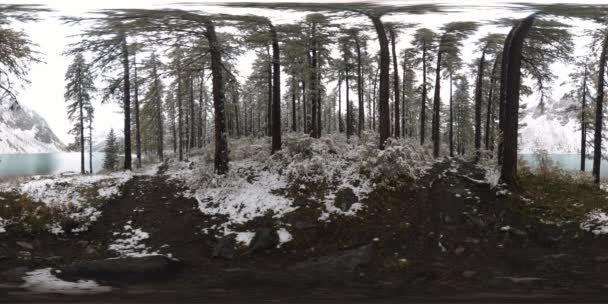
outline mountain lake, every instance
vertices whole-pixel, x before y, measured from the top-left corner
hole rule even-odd
[[[0,154],[0,176],[7,177],[42,175],[48,175],[71,171],[76,172],[80,172],[80,152],[57,152],[55,153],[46,153]],[[102,169],[104,154],[103,152],[93,152],[93,170],[95,173]],[[85,170],[89,172],[89,156],[87,152],[85,155]]]

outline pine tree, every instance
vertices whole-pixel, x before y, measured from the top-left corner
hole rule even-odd
[[[114,170],[118,162],[118,149],[117,140],[113,129],[111,129],[106,139],[104,151],[105,153],[103,168],[107,170]]]
[[[91,93],[95,91],[94,81],[94,77],[85,61],[84,57],[81,53],[77,53],[73,61],[69,66],[65,76],[67,82],[64,97],[66,101],[73,101],[68,106],[68,119],[75,123],[71,133],[79,137],[79,149],[81,153],[81,174],[85,174],[85,136],[84,132],[85,124],[85,109],[91,108]]]

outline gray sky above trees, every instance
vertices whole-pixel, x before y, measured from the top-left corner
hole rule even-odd
[[[306,13],[300,12],[274,11],[265,9],[213,7],[211,1],[119,0],[69,0],[3,1],[3,3],[44,4],[55,12],[43,13],[39,22],[28,24],[14,24],[23,28],[28,34],[33,42],[38,44],[38,50],[44,63],[34,64],[29,74],[30,84],[25,84],[18,94],[19,101],[35,110],[46,119],[56,134],[66,143],[70,142],[74,139],[67,133],[70,128],[66,113],[66,103],[63,97],[65,87],[64,74],[71,59],[62,55],[69,43],[74,42],[77,38],[69,36],[79,34],[79,28],[62,24],[58,17],[68,15],[79,16],[96,9],[124,8],[145,8],[149,9],[172,8],[203,10],[210,13],[257,14],[267,16],[276,24],[297,22],[303,18]],[[445,23],[455,21],[485,21],[496,20],[504,17],[521,18],[529,13],[526,11],[505,9],[503,5],[507,3],[528,2],[533,1],[483,1],[484,6],[480,7],[478,1],[372,1],[395,5],[402,4],[444,3],[463,10],[446,14],[410,15],[389,15],[382,18],[386,22],[418,23],[418,26],[427,27],[436,31]],[[96,106],[94,138],[102,138],[112,127],[121,131],[122,122],[119,104],[100,104],[101,96],[92,103]],[[462,52],[464,63],[469,64],[480,55],[477,47],[474,43],[489,32],[507,33],[509,28],[491,25],[482,25],[477,32],[466,40]],[[553,86],[555,90],[551,97],[558,100],[567,89],[558,85],[567,78],[569,67],[557,63],[554,67],[560,77]],[[253,52],[246,52],[239,60],[239,75],[243,80],[248,76],[253,58]],[[415,28],[399,32],[397,46],[399,50],[409,46]],[[353,24],[370,24],[366,17],[353,17],[335,20],[336,23]],[[591,22],[564,21],[575,26],[574,33],[581,34],[583,29],[592,27]],[[575,56],[583,53],[588,39],[575,37]],[[530,106],[537,103],[538,96],[535,94],[522,100]],[[442,90],[442,100],[446,101],[449,87],[444,83]],[[595,3],[599,4],[605,1],[562,1],[571,3],[576,2],[591,4]],[[377,43],[370,43],[370,53],[377,52]],[[554,3],[557,1],[534,1],[544,3]],[[370,37],[375,40],[375,35],[370,32]],[[190,5],[174,4],[189,2]],[[287,2],[302,2],[300,1],[283,1]],[[228,1],[214,1],[219,3]],[[474,83],[472,77],[469,82]]]

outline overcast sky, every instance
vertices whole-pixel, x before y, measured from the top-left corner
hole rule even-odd
[[[64,90],[64,74],[71,59],[62,55],[68,44],[79,38],[70,36],[79,34],[79,28],[63,25],[57,17],[67,15],[81,15],[92,10],[106,8],[184,8],[169,1],[151,0],[115,0],[93,1],[56,0],[52,1],[2,1],[6,3],[42,3],[55,11],[51,13],[44,13],[40,22],[22,25],[34,43],[38,44],[38,49],[44,62],[32,65],[29,78],[32,82],[21,90],[18,97],[20,102],[34,109],[45,118],[53,130],[65,144],[71,142],[73,137],[66,133],[70,128],[66,113],[66,103],[63,98]],[[450,21],[493,20],[508,16],[513,17],[524,17],[528,12],[516,11],[508,11],[499,7],[490,7],[501,3],[497,2],[484,1],[485,8],[469,9],[463,13],[452,13],[445,15],[428,15],[420,16],[400,15],[383,17],[383,21],[415,22],[432,29],[437,29],[443,24]],[[122,130],[122,120],[119,106],[115,104],[102,104],[96,99],[95,137],[103,136],[111,128]],[[209,13],[218,12],[240,14],[254,13],[268,16],[277,24],[296,21],[303,17],[305,13],[289,13],[258,9],[231,9],[216,7],[202,1],[191,1],[200,3],[199,7],[188,7],[192,9],[203,9]],[[474,42],[486,33],[490,31],[507,33],[509,29],[484,26],[477,33],[467,40],[463,52],[465,62],[471,62],[478,54]],[[246,53],[239,61],[239,75],[245,78],[250,71],[251,53]],[[398,48],[401,49],[409,44],[412,31],[405,31],[399,40]],[[441,1],[461,5],[477,5],[478,1]],[[578,38],[576,53],[583,53],[585,38]],[[404,3],[428,3],[434,1],[383,1],[391,4]],[[369,21],[364,18],[352,18],[338,22],[358,23]],[[371,43],[370,52],[375,52],[376,43]],[[583,1],[587,3],[601,3],[604,1]],[[559,66],[557,68],[567,71],[569,67]],[[535,97],[531,96],[527,102],[533,103]],[[556,97],[561,89],[557,85]],[[562,76],[568,73],[558,73]],[[445,90],[441,94],[448,94]]]

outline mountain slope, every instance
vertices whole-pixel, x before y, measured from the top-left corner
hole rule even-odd
[[[9,104],[2,104],[0,107],[0,153],[35,153],[54,152],[65,151],[65,146],[57,136],[53,132],[45,120],[33,110],[22,105],[16,106],[11,110]]]

